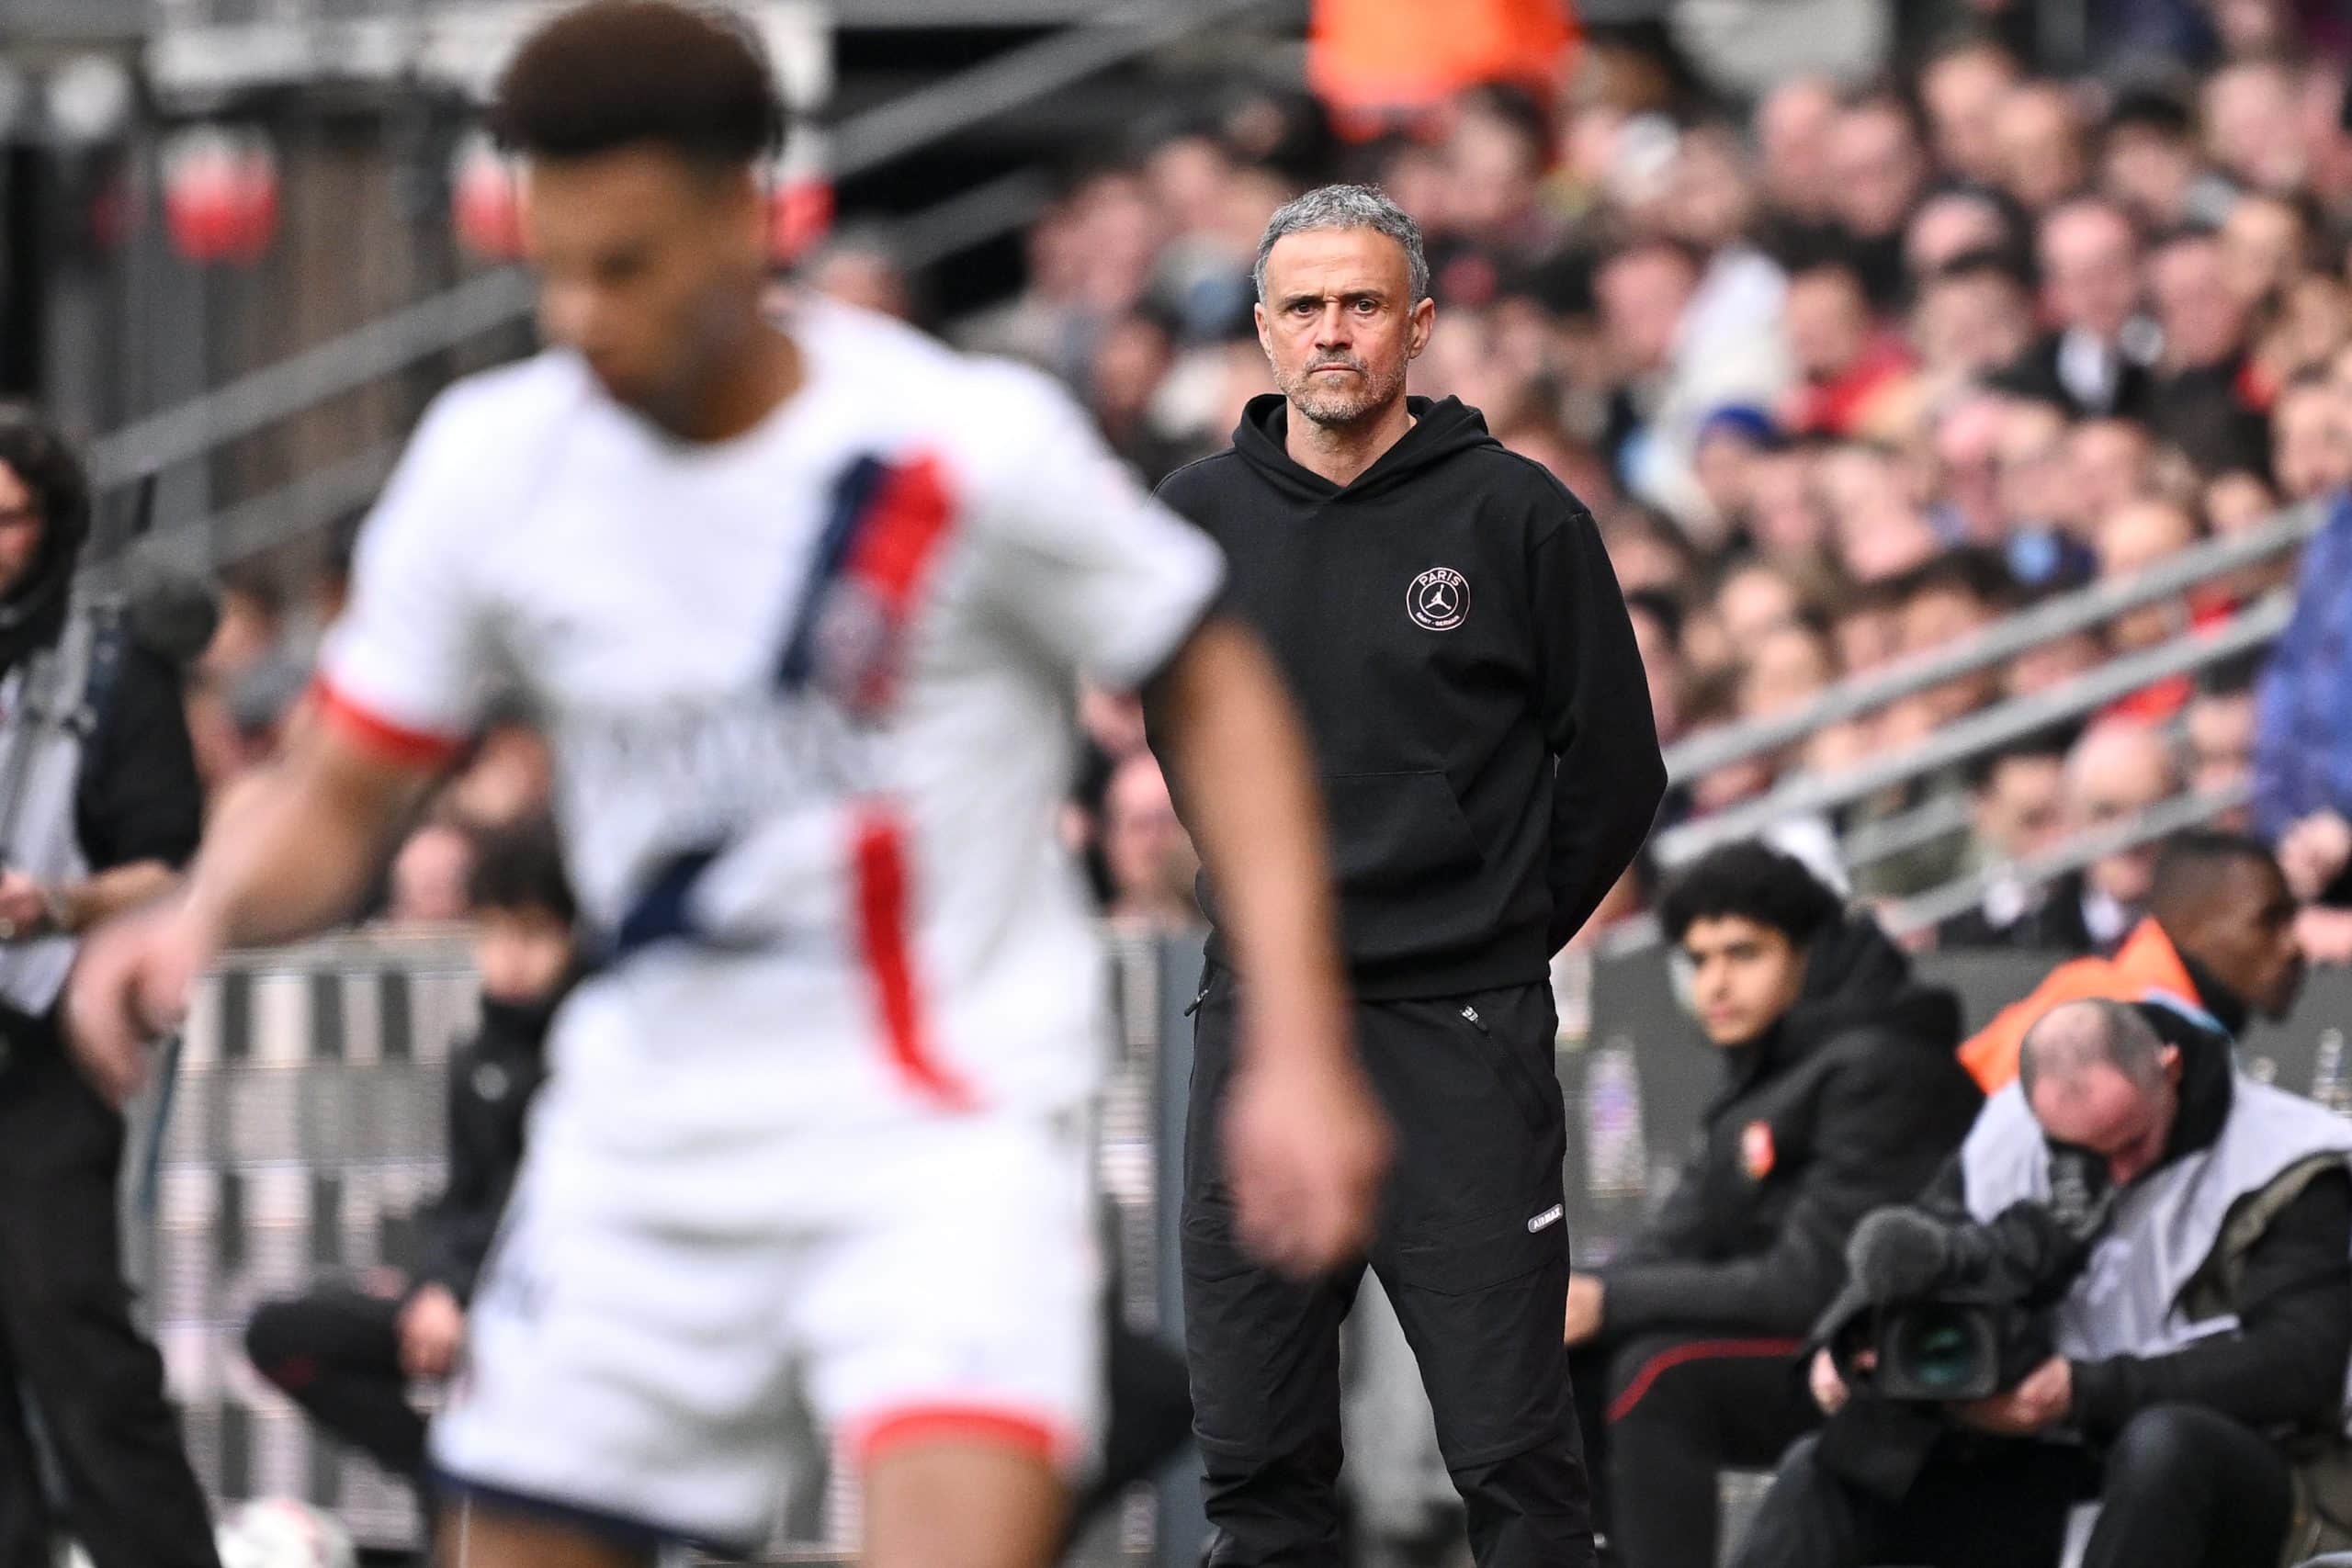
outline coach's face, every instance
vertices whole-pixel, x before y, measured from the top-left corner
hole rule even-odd
[[[1376,418],[1404,396],[1408,365],[1424,349],[1433,327],[1434,305],[1429,299],[1412,301],[1408,257],[1401,243],[1370,228],[1293,232],[1277,241],[1267,256],[1265,295],[1254,311],[1258,332],[1279,389],[1300,416],[1324,426],[1351,426]]]
[[[663,148],[639,146],[577,158],[533,159],[523,186],[523,214],[527,249],[541,283],[539,318],[545,337],[576,350],[611,397],[674,429],[689,419],[714,370],[744,343],[755,321],[763,261],[763,206],[750,169],[705,166]]]

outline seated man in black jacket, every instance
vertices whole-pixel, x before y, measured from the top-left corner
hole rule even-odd
[[[1843,1282],[1847,1235],[1865,1212],[1916,1192],[1960,1143],[1980,1101],[1951,1054],[1960,1032],[1956,998],[1914,981],[1907,960],[1866,917],[1846,915],[1838,897],[1793,858],[1757,842],[1718,848],[1688,869],[1664,897],[1660,918],[1692,970],[1692,999],[1705,1036],[1724,1055],[1725,1078],[1665,1209],[1624,1252],[1570,1283],[1566,1329],[1607,1534],[1623,1568],[1690,1568],[1716,1562],[1718,1469],[1769,1465],[1819,1419],[1804,1399],[1795,1363],[1804,1335]]]
[[[447,1077],[448,1136],[447,1186],[422,1215],[421,1255],[405,1288],[379,1293],[334,1285],[260,1306],[247,1328],[246,1348],[254,1366],[330,1432],[363,1450],[391,1472],[421,1483],[425,1466],[425,1421],[407,1401],[410,1380],[447,1377],[456,1362],[465,1330],[465,1306],[490,1247],[522,1156],[526,1111],[545,1075],[542,1050],[553,1011],[576,977],[575,910],[552,832],[540,824],[487,835],[469,882],[477,925],[473,948],[481,983],[481,1032],[452,1055]]]
[[[2036,1021],[2021,1043],[2018,1080],[1990,1100],[1959,1156],[1917,1205],[1931,1221],[1985,1224],[2019,1203],[2052,1204],[2066,1168],[2087,1164],[2113,1192],[2112,1205],[2047,1316],[2052,1353],[2004,1393],[1960,1405],[1898,1406],[1849,1393],[1825,1352],[1812,1369],[1816,1399],[1838,1413],[1827,1430],[1790,1453],[1736,1561],[1741,1568],[1858,1568],[1888,1561],[1957,1568],[2056,1562],[2075,1504],[2100,1501],[2083,1568],[2265,1568],[2343,1541],[2352,1452],[2345,1438],[2352,1317],[2352,1122],[2236,1071],[2226,1037],[2172,1002],[2063,1002]],[[1886,1416],[1924,1407],[1939,1416],[1917,1461],[1887,1466]]]

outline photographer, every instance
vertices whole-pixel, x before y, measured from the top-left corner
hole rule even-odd
[[[1724,1082],[1664,1212],[1615,1259],[1571,1280],[1566,1325],[1580,1412],[1616,1559],[1629,1568],[1680,1568],[1716,1561],[1718,1470],[1726,1465],[1769,1465],[1818,1419],[1795,1376],[1801,1337],[1842,1283],[1847,1235],[1867,1211],[1916,1190],[1961,1142],[1980,1099],[1951,1055],[1959,1032],[1958,1004],[1949,992],[1918,985],[1906,960],[1867,917],[1845,914],[1838,897],[1793,858],[1758,842],[1721,847],[1688,868],[1664,897],[1661,919],[1692,971],[1692,1001],[1707,1040],[1724,1055]]]
[[[552,829],[542,821],[490,834],[481,844],[468,886],[475,922],[472,948],[481,987],[481,1021],[478,1034],[452,1055],[447,1077],[447,1176],[441,1197],[422,1213],[422,1253],[413,1275],[399,1290],[372,1292],[331,1286],[260,1305],[247,1327],[245,1346],[253,1365],[325,1429],[366,1452],[389,1472],[418,1483],[424,1480],[425,1422],[406,1398],[409,1380],[445,1378],[454,1368],[464,1337],[466,1311],[521,1161],[527,1111],[545,1076],[544,1044],[554,1012],[576,977],[575,910]]]
[[[61,1041],[56,1007],[84,931],[166,889],[198,841],[202,809],[175,663],[119,620],[76,609],[72,582],[90,523],[89,488],[78,460],[55,433],[22,409],[0,408],[0,1568],[48,1568],[51,1530],[69,1526],[97,1568],[217,1568],[205,1505],[182,1449],[156,1351],[133,1324],[120,1262],[117,1198],[125,1123],[78,1075]],[[55,1460],[67,1517],[52,1519],[35,1429]]]
[[[1851,1568],[1891,1560],[1957,1568],[2058,1560],[2071,1507],[2094,1497],[2102,1505],[2084,1568],[2262,1568],[2335,1540],[2318,1516],[2342,1513],[2347,1359],[2352,1360],[2352,1122],[2236,1072],[2227,1038],[2174,1005],[2091,999],[2065,1003],[2041,1018],[2021,1042],[2018,1083],[1992,1100],[1924,1208],[1963,1240],[2063,1198],[2068,1169],[2085,1166],[2113,1193],[2111,1211],[2069,1267],[2043,1325],[2054,1351],[2001,1393],[1944,1409],[1921,1465],[1894,1480],[1849,1456],[1876,1445],[1837,1442],[1842,1424],[1872,1419],[1880,1401],[1855,1395],[1824,1350],[1812,1369],[1815,1396],[1840,1415],[1785,1461],[1739,1558],[1740,1568]]]

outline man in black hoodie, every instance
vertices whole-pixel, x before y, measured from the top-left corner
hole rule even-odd
[[[1251,400],[1228,451],[1170,475],[1159,494],[1217,537],[1230,560],[1229,594],[1272,646],[1308,719],[1327,801],[1360,1049],[1396,1129],[1398,1154],[1370,1256],[1416,1353],[1481,1568],[1558,1568],[1591,1562],[1589,1498],[1557,1326],[1569,1269],[1561,1182],[1566,1139],[1546,966],[1635,856],[1665,786],[1641,662],[1616,582],[1588,511],[1544,469],[1501,448],[1474,409],[1405,395],[1406,368],[1435,325],[1419,236],[1410,219],[1374,190],[1335,186],[1309,193],[1274,215],[1259,249],[1257,324],[1283,394]],[[1182,1236],[1187,1341],[1217,1568],[1339,1564],[1339,1331],[1363,1276],[1362,1262],[1302,1283],[1259,1268],[1237,1244],[1216,1120],[1233,1075],[1237,977],[1223,929],[1214,932],[1197,1015]]]
[[[1571,1281],[1566,1319],[1588,1439],[1602,1485],[1604,1529],[1623,1568],[1683,1568],[1717,1562],[1717,1472],[1727,1465],[1767,1467],[1819,1420],[1796,1370],[1802,1338],[1844,1281],[1847,1235],[1865,1212],[1916,1193],[1962,1142],[1981,1100],[1953,1055],[1961,1015],[1953,994],[1917,983],[1906,959],[1866,916],[1845,914],[1836,895],[1793,858],[1755,841],[1720,847],[1683,872],[1661,903],[1661,922],[1690,968],[1692,1001],[1708,1041],[1724,1054],[1725,1077],[1664,1210],[1620,1256]]]
[[[330,1286],[260,1306],[248,1325],[245,1348],[254,1366],[328,1431],[360,1449],[390,1472],[421,1483],[425,1467],[425,1420],[407,1401],[411,1380],[445,1378],[454,1367],[463,1340],[466,1307],[492,1244],[522,1156],[526,1111],[545,1077],[544,1043],[556,1009],[576,977],[575,910],[551,828],[535,823],[490,834],[481,849],[469,890],[476,919],[474,950],[481,983],[481,1030],[452,1055],[447,1077],[447,1168],[444,1192],[423,1213],[419,1257],[402,1289],[373,1292]]]

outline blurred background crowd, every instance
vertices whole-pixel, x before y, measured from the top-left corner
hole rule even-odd
[[[797,267],[799,285],[916,321],[970,348],[1034,360],[1075,389],[1145,483],[1225,445],[1246,399],[1272,386],[1252,331],[1250,269],[1263,220],[1290,194],[1332,177],[1378,183],[1418,218],[1429,238],[1440,324],[1412,387],[1474,404],[1506,444],[1545,465],[1593,510],[1634,615],[1665,741],[1792,712],[1844,680],[1952,643],[2052,596],[2132,575],[2200,542],[2255,530],[2291,503],[2339,507],[2352,477],[2352,29],[2335,6],[2287,0],[1807,1],[1798,7],[1693,0],[1640,16],[1575,18],[1560,5],[1493,5],[1491,37],[1430,37],[1428,7],[1335,2],[1317,8],[1302,80],[1190,76],[1136,111],[1124,137],[1078,149],[1024,236],[1016,293],[987,302],[950,271],[907,265],[882,231],[845,221]],[[1828,829],[1951,798],[1951,831],[1860,869],[1858,892],[1894,900],[2020,857],[2188,790],[2287,847],[2314,956],[2352,959],[2345,880],[2352,742],[2311,725],[2284,690],[2265,705],[2260,650],[2164,679],[1935,774],[1841,807]],[[1678,784],[1668,822],[1717,814],[1791,779],[1901,750],[1997,703],[2051,690],[2120,656],[2199,637],[2274,591],[2301,592],[2296,658],[2340,667],[2348,554],[2322,536],[2303,562],[2281,553]],[[281,576],[235,577],[196,694],[199,758],[215,790],[264,755],[301,694],[307,651],[339,592],[334,563],[313,590],[288,592]],[[1127,700],[1089,694],[1090,755],[1069,817],[1114,915],[1158,925],[1191,919],[1190,854]],[[510,819],[545,796],[547,759],[526,728],[495,726],[391,867],[385,918],[430,921],[461,910],[469,832]],[[2146,894],[2147,851],[2109,855],[2046,887],[2005,881],[1915,941],[2094,951],[2120,941]],[[1657,868],[1645,865],[1587,935],[1640,912]]]

